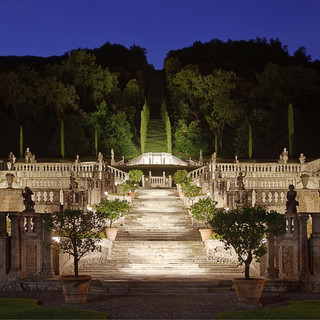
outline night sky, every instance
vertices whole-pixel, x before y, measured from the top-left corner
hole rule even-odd
[[[283,45],[288,45],[290,55],[301,46],[306,47],[313,60],[320,59],[320,0],[155,0],[0,0],[0,55],[34,55],[46,57],[53,55],[61,55],[70,50],[80,48],[97,48],[108,42],[121,44],[127,47],[136,44],[146,49],[148,62],[158,69],[163,68],[163,61],[169,51],[192,45],[196,41],[206,42],[216,38],[224,41],[230,39],[234,40],[262,38],[279,38]]]

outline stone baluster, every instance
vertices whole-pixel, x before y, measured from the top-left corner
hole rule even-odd
[[[7,261],[7,245],[8,237],[6,225],[6,213],[0,213],[0,253],[1,251],[0,260],[0,280],[1,280],[5,277],[6,273]]]
[[[299,221],[299,254],[300,258],[299,261],[300,267],[299,265],[300,276],[301,280],[305,280],[304,281],[308,280],[310,275],[309,270],[309,263],[308,265],[309,259],[308,248],[307,227],[307,222],[309,218],[309,213],[300,213],[298,217]]]
[[[314,277],[320,278],[320,212],[315,212],[317,213],[311,213],[312,219],[312,269],[312,273]]]
[[[10,213],[9,217],[11,221],[11,265],[8,278],[9,281],[18,281],[21,276],[21,264],[20,257],[21,259],[20,244],[20,223],[21,217],[19,213]]]
[[[50,278],[54,276],[54,274],[52,262],[52,250],[51,246],[52,244],[52,240],[51,231],[45,228],[43,228],[43,264],[41,274],[41,276],[46,278],[48,277]],[[42,218],[37,218],[41,219],[42,222]]]

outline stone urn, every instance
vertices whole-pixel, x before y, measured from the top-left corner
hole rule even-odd
[[[8,188],[12,189],[12,187],[14,180],[14,175],[12,173],[8,173],[5,175],[7,180]]]
[[[89,286],[91,280],[91,276],[85,275],[76,276],[72,275],[64,275],[59,278],[62,288],[65,300],[66,303],[70,303],[74,304],[85,303],[87,299],[87,297]]]
[[[199,231],[201,235],[202,241],[209,240],[212,234],[213,230],[211,229],[199,229]]]
[[[300,174],[302,175],[300,176],[303,187],[303,189],[308,189],[307,186],[309,178],[309,175],[305,173],[304,174]]]
[[[254,278],[247,280],[242,278],[240,279],[233,279],[233,281],[237,294],[238,300],[238,304],[239,306],[247,309],[254,308],[259,308],[263,306],[260,302],[261,295],[265,281],[267,280],[263,279],[260,279]]]
[[[104,228],[104,233],[107,238],[108,239],[112,241],[114,241],[116,237],[118,230],[118,228]]]

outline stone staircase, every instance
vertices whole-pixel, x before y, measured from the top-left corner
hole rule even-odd
[[[112,253],[105,264],[84,264],[80,272],[90,274],[95,280],[91,285],[91,291],[114,293],[123,293],[144,292],[148,293],[181,292],[217,292],[230,290],[230,282],[224,280],[226,274],[230,279],[243,271],[235,264],[222,264],[207,259],[206,251],[197,228],[192,225],[192,220],[182,202],[175,194],[175,189],[140,189],[134,202],[133,209],[126,218],[123,226],[120,226],[117,237],[113,244]]]

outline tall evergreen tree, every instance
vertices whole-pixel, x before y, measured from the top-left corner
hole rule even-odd
[[[294,116],[293,107],[291,103],[290,103],[288,107],[288,127],[289,145],[289,154],[291,158],[293,154],[294,144]]]

